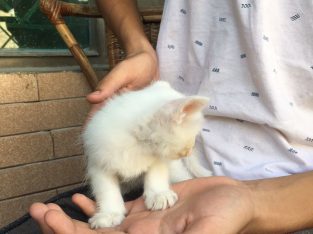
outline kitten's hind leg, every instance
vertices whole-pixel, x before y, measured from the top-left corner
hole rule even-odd
[[[145,203],[147,208],[153,210],[161,210],[165,209],[174,205],[178,199],[177,194],[170,189],[168,167],[166,163],[162,162],[157,162],[151,166],[151,168],[147,172],[144,179],[144,193]]]
[[[126,211],[120,189],[118,178],[114,175],[105,172],[99,169],[88,170],[88,172],[91,182],[91,186],[96,199],[97,205],[97,212],[88,220],[92,228],[112,227],[120,224],[123,220],[125,216]]]

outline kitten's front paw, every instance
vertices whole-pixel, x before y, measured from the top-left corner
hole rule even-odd
[[[144,197],[145,195],[145,204],[148,209],[155,210],[163,210],[174,205],[178,199],[178,197],[177,195],[174,191],[170,190],[166,190],[168,191],[159,192],[155,192],[151,191],[145,192]]]
[[[90,224],[91,228],[96,229],[96,228],[113,227],[118,225],[122,222],[125,217],[123,213],[116,213],[100,212],[102,213],[97,213],[92,217],[88,220],[89,224]]]

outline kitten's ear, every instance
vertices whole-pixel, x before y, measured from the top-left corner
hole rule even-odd
[[[206,106],[207,106],[209,99],[204,97],[196,96],[192,96],[188,97],[176,100],[171,103],[175,109],[173,113],[172,118],[177,124],[181,124],[182,123],[189,117],[196,113],[200,112]]]

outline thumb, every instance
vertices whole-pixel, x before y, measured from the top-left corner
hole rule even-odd
[[[100,81],[95,91],[87,95],[87,99],[90,103],[95,104],[100,103],[111,97],[111,96],[123,87],[127,85],[125,81],[126,80],[125,73],[121,71],[118,68],[118,64],[116,68],[115,68],[107,75]]]

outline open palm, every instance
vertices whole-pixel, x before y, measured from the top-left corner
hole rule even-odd
[[[32,205],[30,212],[33,217],[40,225],[44,233],[72,234],[73,233],[81,234],[110,233],[152,234],[157,233],[236,233],[243,229],[252,218],[253,205],[251,202],[248,189],[243,183],[223,177],[209,177],[211,178],[195,179],[179,183],[173,186],[179,197],[178,203],[173,207],[169,209],[161,211],[150,211],[146,209],[142,198],[126,203],[128,214],[123,223],[119,226],[115,228],[105,228],[92,230],[87,223],[71,219],[56,204],[47,204],[37,203]],[[93,215],[96,209],[94,201],[80,194],[73,195],[73,202],[76,204],[89,216]]]

